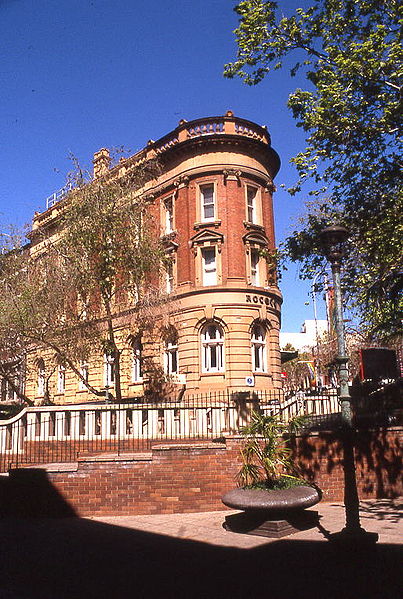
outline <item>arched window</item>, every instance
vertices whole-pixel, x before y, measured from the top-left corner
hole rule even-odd
[[[132,350],[132,383],[142,382],[142,345],[140,336],[133,339],[131,344]]]
[[[201,335],[202,361],[202,372],[220,372],[224,371],[224,336],[221,327],[214,323],[209,323],[202,328]]]
[[[264,328],[261,324],[254,324],[251,333],[252,361],[252,367],[254,372],[266,372],[266,332]]]

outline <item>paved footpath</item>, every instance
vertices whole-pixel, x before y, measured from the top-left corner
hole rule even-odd
[[[401,599],[403,595],[402,563],[403,559],[401,542],[403,533],[398,500],[378,500],[361,504],[361,522],[365,529],[379,534],[379,542],[370,550],[340,547],[328,542],[325,536],[344,527],[344,510],[341,504],[320,504],[316,507],[321,517],[319,527],[279,539],[270,539],[227,532],[222,527],[225,515],[232,512],[93,518],[64,517],[44,518],[0,518],[0,599],[255,599]]]
[[[222,525],[226,516],[237,512],[234,511],[220,511],[214,512],[159,515],[102,517],[90,519],[118,526],[160,534],[222,546],[246,549],[257,547],[283,540],[235,533],[226,531]],[[360,507],[361,526],[369,532],[377,532],[379,536],[379,543],[398,544],[403,542],[403,523],[402,516],[403,498],[400,499],[383,499],[361,502]],[[327,541],[326,535],[341,530],[345,524],[345,513],[343,503],[321,503],[311,509],[318,512],[320,516],[320,526],[312,529],[296,533],[282,539],[291,540]]]

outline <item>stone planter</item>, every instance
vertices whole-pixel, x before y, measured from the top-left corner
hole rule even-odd
[[[234,532],[279,538],[301,530],[314,527],[318,522],[318,513],[314,511],[305,511],[305,508],[311,507],[320,501],[320,496],[317,490],[309,486],[299,486],[288,489],[268,491],[264,490],[240,489],[231,490],[223,496],[222,501],[225,505],[233,509],[242,510],[242,514],[236,514],[226,517],[224,527]]]

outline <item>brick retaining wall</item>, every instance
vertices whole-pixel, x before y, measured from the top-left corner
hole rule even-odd
[[[213,443],[155,446],[151,452],[128,456],[84,456],[75,464],[49,468],[44,472],[43,468],[11,471],[7,490],[4,484],[0,493],[0,507],[7,505],[6,512],[10,513],[13,505],[18,505],[20,510],[26,505],[29,512],[51,512],[58,502],[72,508],[79,516],[94,515],[154,514],[182,512],[198,512],[224,509],[220,499],[224,492],[235,486],[234,479],[240,464],[239,449],[241,441],[238,437],[229,437],[225,444]],[[392,497],[403,494],[401,475],[401,460],[400,449],[403,437],[403,429],[361,432],[357,435],[356,446],[357,480],[361,498]],[[307,479],[317,484],[322,489],[324,501],[342,500],[344,483],[341,445],[334,433],[319,433],[296,438],[294,447],[301,470]]]

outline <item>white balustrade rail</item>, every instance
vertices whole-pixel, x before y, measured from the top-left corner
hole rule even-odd
[[[209,405],[198,403],[167,402],[163,404],[138,403],[126,404],[106,404],[30,407],[23,409],[19,414],[8,420],[0,421],[0,471],[5,470],[10,462],[21,462],[29,458],[28,462],[74,461],[80,452],[119,451],[133,451],[151,447],[151,441],[167,440],[217,439],[227,433],[235,433],[247,422],[250,412],[258,406],[267,414],[280,414],[285,422],[297,414],[325,415],[340,412],[336,394],[325,397],[306,396],[300,392],[286,399],[280,391],[270,396],[266,395],[257,403],[247,399],[243,403],[224,398],[216,400]]]

